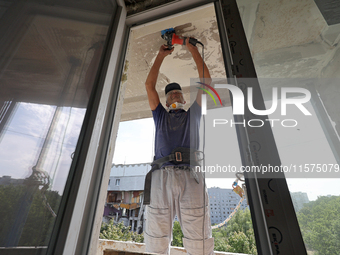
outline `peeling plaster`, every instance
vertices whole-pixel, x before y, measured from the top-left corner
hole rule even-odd
[[[204,58],[212,77],[226,78],[223,59],[214,8],[211,4],[200,8],[175,15],[171,17],[153,22],[131,29],[128,49],[127,60],[129,64],[126,77],[126,85],[125,98],[122,115],[122,120],[128,120],[142,118],[153,117],[147,100],[145,88],[145,81],[159,50],[160,46],[166,42],[161,37],[161,30],[174,27],[177,35],[195,37],[205,45],[204,52]],[[161,102],[165,103],[164,89],[166,85],[171,82],[176,82],[180,83],[183,89],[187,91],[184,95],[187,102],[187,109],[190,105],[190,97],[189,92],[190,78],[198,78],[198,72],[194,61],[185,46],[176,45],[174,51],[170,56],[166,57],[161,67],[156,88],[160,96]],[[198,46],[199,51],[202,52],[202,47]]]
[[[286,0],[261,0],[259,4],[259,8],[257,12],[257,18],[255,22],[254,37],[252,52],[255,53],[263,52],[295,45],[299,45],[312,42],[318,38],[322,31],[327,25],[320,12],[317,12],[317,7],[313,0],[302,0],[298,1]]]
[[[328,26],[313,0],[237,0],[244,27],[250,47],[258,78],[286,78],[339,77],[339,58],[340,24]],[[178,35],[192,36],[205,43],[205,59],[212,76],[216,78],[225,78],[225,71],[214,9],[212,5],[200,8],[136,27],[131,30],[128,59],[129,67],[126,85],[125,103],[123,107],[123,120],[151,117],[144,86],[145,81],[160,46],[164,41],[160,36],[161,30],[171,27],[175,28]],[[175,81],[180,83],[184,88],[188,88],[191,78],[197,77],[197,70],[194,62],[183,46],[176,46],[173,54],[165,59],[161,67],[157,85],[157,90],[163,103],[165,102],[164,93],[164,88],[167,83]],[[185,94],[186,100],[190,99],[189,94]],[[229,99],[225,97],[226,105]]]
[[[250,42],[250,47],[258,78],[321,78],[315,85],[325,109],[328,114],[337,133],[338,137],[340,133],[340,121],[339,117],[340,101],[338,100],[340,93],[340,87],[337,79],[340,78],[340,24],[328,26],[313,0],[302,0],[298,1],[288,0],[259,0],[256,6],[248,0],[237,0],[242,8],[242,19],[246,32],[248,42]],[[252,17],[256,16],[255,22],[244,15],[245,13]],[[253,30],[251,31],[252,24],[254,24]]]

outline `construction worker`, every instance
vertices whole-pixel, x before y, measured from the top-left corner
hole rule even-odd
[[[203,177],[201,173],[196,173],[190,165],[192,153],[187,154],[191,147],[198,151],[199,145],[199,127],[201,115],[201,98],[202,90],[198,90],[196,99],[187,112],[183,108],[185,102],[181,86],[177,83],[169,83],[165,89],[167,111],[161,103],[156,88],[156,84],[160,67],[165,57],[172,53],[174,49],[169,50],[167,46],[162,45],[145,82],[150,107],[152,111],[156,129],[155,136],[155,158],[152,169],[146,177],[144,197],[144,204],[146,204],[144,238],[146,245],[146,252],[161,254],[170,254],[170,244],[172,240],[172,227],[176,214],[184,235],[183,244],[188,254],[195,255],[213,255],[214,242],[211,230],[208,195],[205,186]],[[199,53],[197,47],[190,44],[189,37],[186,41],[186,48],[191,54],[196,64],[200,78],[210,79],[210,74]],[[151,179],[151,188],[149,187]]]

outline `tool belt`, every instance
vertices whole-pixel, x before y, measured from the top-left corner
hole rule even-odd
[[[199,161],[202,160],[199,156],[201,152],[199,151],[190,152],[191,148],[177,147],[169,155],[159,159],[155,160],[151,163],[152,168],[151,169],[147,174],[145,179],[144,192],[144,198],[143,203],[144,205],[148,205],[150,204],[151,182],[152,172],[156,171],[154,170],[159,170],[161,166],[165,163],[170,162],[174,164],[175,165],[183,164],[187,164],[196,166],[199,165]],[[195,178],[196,182],[198,182],[198,178]]]

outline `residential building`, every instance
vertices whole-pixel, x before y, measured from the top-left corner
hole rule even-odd
[[[116,222],[124,222],[124,226],[131,226],[131,230],[134,231],[142,232],[143,226],[142,222],[143,216],[142,204],[143,202],[143,194],[145,177],[147,173],[151,168],[150,163],[143,163],[145,164],[112,165],[110,177],[108,186],[106,203],[105,204],[103,221],[108,222],[111,218]]]
[[[12,176],[4,176],[0,177],[0,184],[1,186],[14,185],[21,185],[23,184],[25,180],[23,179],[14,179],[10,177]]]
[[[300,211],[303,207],[305,203],[309,203],[309,201],[307,193],[303,192],[290,192],[293,204],[294,207],[296,212]]]
[[[233,189],[224,189],[216,187],[212,187],[214,188],[208,188],[210,206],[211,220],[211,224],[217,224],[223,222],[235,209],[241,198],[240,196],[233,191]],[[244,209],[248,207],[246,199],[242,202],[240,209]]]

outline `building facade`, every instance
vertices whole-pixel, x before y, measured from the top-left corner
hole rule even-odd
[[[305,203],[309,203],[310,202],[308,197],[307,193],[303,192],[290,192],[294,208],[296,212],[300,211],[303,207]]]
[[[146,163],[142,164],[114,165],[112,167],[108,186],[106,203],[105,204],[103,221],[107,222],[112,219],[116,222],[123,222],[125,226],[130,226],[132,231],[141,233],[143,228],[143,208],[142,210],[144,183],[146,174],[151,168],[150,164]]]
[[[239,202],[241,198],[238,194],[237,194],[231,189],[224,189],[216,187],[212,187],[214,188],[208,188],[210,206],[211,220],[211,224],[218,224],[224,221],[234,210]],[[242,202],[240,209],[242,210],[248,207],[246,199]]]

